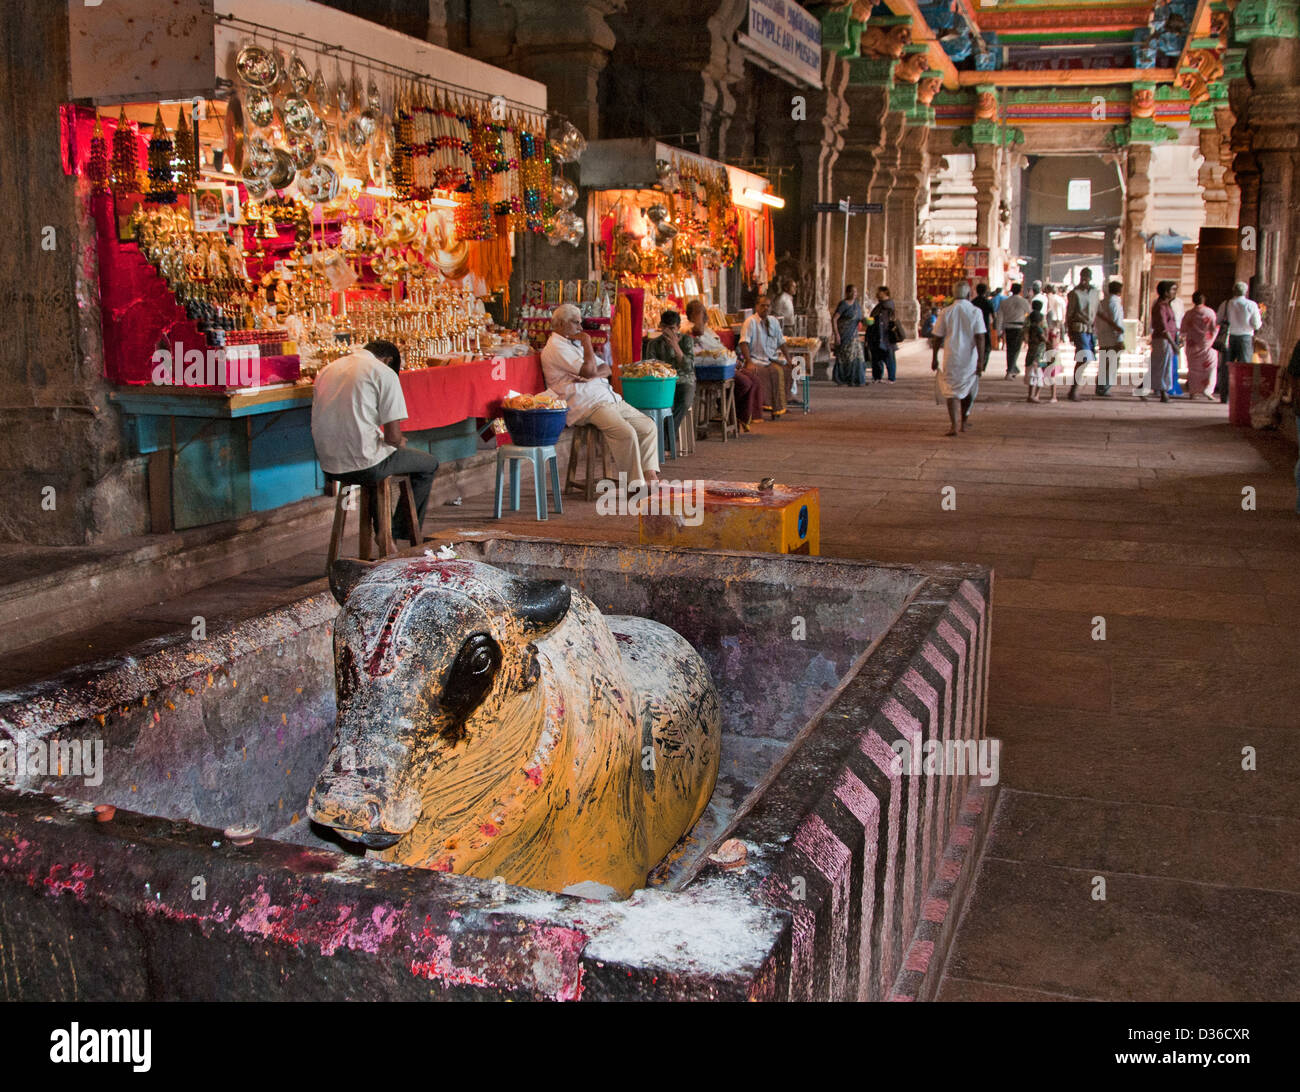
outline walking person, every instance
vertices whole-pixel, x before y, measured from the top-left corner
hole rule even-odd
[[[980,362],[980,373],[985,370],[991,348],[992,332],[995,322],[995,310],[988,294],[989,289],[987,284],[979,284],[976,288],[976,293],[972,303],[980,312],[985,321],[986,337]]]
[[[896,381],[895,335],[898,331],[896,320],[895,304],[887,287],[882,286],[876,291],[877,302],[870,314],[871,323],[868,328],[867,335],[871,356],[872,382],[880,382],[887,371],[889,383]]]
[[[1163,280],[1157,284],[1157,295],[1153,303],[1151,313],[1151,352],[1148,382],[1149,391],[1141,396],[1144,401],[1158,391],[1161,403],[1170,402],[1169,389],[1172,384],[1172,373],[1179,343],[1178,329],[1171,304],[1177,288],[1175,281]]]
[[[1198,291],[1193,294],[1193,307],[1184,314],[1179,330],[1186,346],[1188,373],[1187,393],[1190,399],[1202,398],[1213,402],[1212,392],[1215,383],[1216,355],[1214,347],[1218,324],[1215,312],[1205,304],[1205,294]]]
[[[1010,290],[1010,295],[1004,298],[997,310],[997,321],[1005,337],[1006,355],[1006,371],[1005,378],[1009,379],[1019,374],[1018,362],[1025,332],[1025,324],[1032,311],[1032,303],[1023,296],[1021,283],[1012,283]]]
[[[1097,396],[1109,398],[1112,385],[1118,380],[1119,355],[1124,346],[1124,312],[1122,300],[1123,285],[1119,280],[1111,280],[1107,287],[1107,295],[1097,310],[1094,323],[1094,328],[1098,351],[1098,365]]]
[[[977,391],[981,364],[986,358],[987,333],[984,314],[970,302],[970,283],[964,280],[956,283],[953,290],[954,302],[942,312],[934,327],[932,345],[943,349],[943,360],[936,370],[936,393],[947,405],[951,428],[945,435],[953,437],[968,429],[968,416]]]
[[[1091,268],[1085,267],[1080,272],[1079,284],[1068,294],[1065,321],[1074,350],[1075,365],[1069,397],[1071,401],[1079,401],[1080,379],[1087,367],[1096,357],[1096,343],[1094,329],[1095,318],[1100,304],[1100,294],[1091,281]],[[1098,375],[1098,394],[1109,394],[1109,386],[1102,388],[1102,375]]]
[[[836,385],[861,386],[865,384],[865,361],[863,347],[858,335],[863,316],[861,304],[858,299],[856,286],[851,284],[845,286],[844,297],[836,307],[832,317],[832,350],[835,360],[833,371],[833,379]]]
[[[1047,333],[1041,305],[1036,301],[1026,323],[1026,384],[1028,388],[1027,401],[1033,403],[1039,403],[1041,390],[1045,386],[1051,386],[1051,403],[1058,402],[1055,380],[1048,375],[1046,366],[1047,356]]]
[[[1248,286],[1244,281],[1234,284],[1233,296],[1223,305],[1228,329],[1228,362],[1252,363],[1254,357],[1253,338],[1262,325],[1262,317],[1258,304],[1247,296]]]
[[[1058,342],[1063,333],[1066,310],[1065,290],[1064,286],[1055,287],[1048,284],[1045,288],[1045,312],[1048,331],[1056,334]]]

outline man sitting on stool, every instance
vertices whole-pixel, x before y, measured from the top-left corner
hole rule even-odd
[[[568,405],[567,425],[591,425],[600,430],[620,472],[626,474],[626,487],[630,490],[659,479],[657,428],[654,421],[624,401],[609,384],[610,366],[598,360],[589,334],[583,330],[580,310],[572,304],[562,304],[552,312],[552,332],[541,354],[541,364],[548,389],[564,398]]]
[[[756,299],[754,312],[743,324],[738,344],[738,352],[744,362],[744,368],[755,375],[760,384],[764,407],[770,409],[773,421],[786,413],[785,372],[775,359],[779,353],[784,359],[787,367],[793,367],[780,321],[770,315],[770,303],[766,295],[761,295]]]
[[[370,488],[391,475],[410,475],[418,519],[422,526],[429,495],[439,463],[432,454],[407,448],[400,423],[409,416],[398,377],[401,366],[400,350],[389,341],[372,341],[360,350],[338,359],[318,372],[314,386],[311,429],[317,456],[327,480]],[[392,525],[393,538],[419,542],[417,529],[409,528],[404,505],[399,504]],[[375,532],[379,531],[377,506],[372,506]]]

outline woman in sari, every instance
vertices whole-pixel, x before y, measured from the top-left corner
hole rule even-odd
[[[1205,305],[1205,295],[1199,291],[1193,294],[1193,306],[1183,317],[1179,328],[1185,344],[1188,372],[1187,392],[1190,399],[1201,397],[1210,401],[1214,400],[1212,394],[1217,366],[1217,355],[1214,348],[1218,327],[1218,320],[1215,311]]]
[[[865,358],[862,344],[857,335],[863,316],[862,309],[857,297],[857,291],[855,285],[846,285],[844,298],[839,302],[832,316],[832,324],[834,341],[832,347],[835,358],[833,378],[836,385],[861,386],[865,384]]]

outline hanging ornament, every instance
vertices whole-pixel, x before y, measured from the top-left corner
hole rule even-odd
[[[557,209],[567,211],[573,207],[579,196],[576,186],[569,180],[561,174],[557,174],[554,178],[551,190],[551,201]]]
[[[135,135],[122,107],[112,142],[111,177],[111,186],[114,193],[119,197],[140,191],[141,187],[138,155]]]
[[[176,191],[180,194],[187,194],[195,192],[198,173],[196,141],[185,121],[184,108],[179,111],[175,134],[174,181]]]
[[[156,114],[152,135],[148,145],[148,168],[149,186],[145,201],[158,204],[175,204],[176,194],[172,160],[174,152],[174,144],[163,121],[159,107]]]
[[[555,158],[562,162],[576,162],[586,149],[586,140],[575,126],[566,119],[558,119],[548,138]]]
[[[97,116],[90,144],[90,152],[86,173],[91,185],[92,193],[105,193],[110,191],[110,166],[107,149],[107,144],[104,137],[101,121]]]

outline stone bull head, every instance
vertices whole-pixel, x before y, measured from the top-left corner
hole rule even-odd
[[[337,719],[334,745],[309,799],[307,815],[381,859],[550,889],[605,895],[627,895],[694,822],[706,804],[716,778],[719,734],[718,702],[707,670],[693,649],[674,631],[643,619],[606,617],[560,581],[526,580],[477,562],[424,558],[372,564],[340,560],[331,572],[331,587],[342,605],[335,632]],[[662,767],[644,762],[646,753],[664,757]]]

